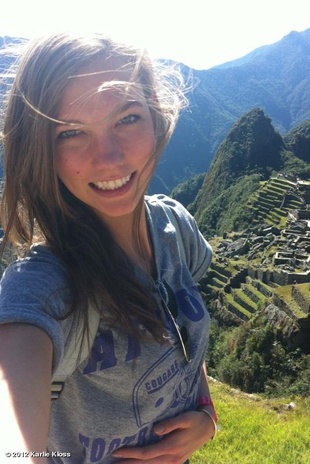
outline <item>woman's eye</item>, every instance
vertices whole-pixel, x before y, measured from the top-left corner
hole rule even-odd
[[[124,117],[120,120],[118,124],[123,125],[130,125],[135,123],[142,118],[141,117],[141,116],[137,114],[131,114],[129,115]]]
[[[81,131],[76,129],[71,129],[59,133],[58,135],[58,139],[65,139],[72,138],[76,136],[81,134]]]

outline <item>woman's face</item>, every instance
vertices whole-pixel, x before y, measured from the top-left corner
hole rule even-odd
[[[58,176],[71,193],[94,210],[106,224],[112,218],[133,214],[144,192],[153,170],[154,164],[152,157],[155,146],[154,128],[150,112],[140,85],[128,86],[128,92],[123,91],[130,76],[122,71],[114,71],[98,72],[98,67],[94,66],[81,70],[80,75],[72,79],[65,90],[57,118],[65,124],[57,124],[55,130],[56,151],[55,156],[55,165]],[[111,81],[118,81],[120,86],[110,86],[106,84]]]

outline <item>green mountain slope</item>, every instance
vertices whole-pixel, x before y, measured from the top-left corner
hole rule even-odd
[[[202,231],[208,236],[245,228],[257,217],[257,206],[255,209],[255,194],[261,186],[261,182],[269,179],[271,175],[280,172],[297,175],[304,177],[310,177],[310,163],[303,161],[309,157],[308,153],[310,136],[310,123],[304,123],[287,135],[285,139],[275,130],[270,119],[264,113],[261,109],[254,109],[239,119],[219,148],[206,175],[201,189],[189,208],[193,212]]]

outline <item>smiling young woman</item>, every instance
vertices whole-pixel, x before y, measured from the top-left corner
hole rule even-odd
[[[0,428],[10,423],[7,442],[0,444],[1,463],[5,452],[23,451],[20,462],[65,464],[94,463],[184,463],[196,449],[215,434],[215,412],[210,398],[204,361],[208,340],[209,316],[196,284],[209,267],[212,252],[209,245],[199,231],[193,217],[178,203],[162,195],[146,196],[146,190],[162,151],[170,139],[181,107],[185,100],[175,72],[163,71],[150,60],[147,54],[98,35],[89,38],[57,34],[31,42],[17,63],[16,74],[7,100],[3,133],[4,154],[6,174],[2,202],[3,248],[12,243],[26,254],[6,269],[0,286]],[[50,405],[50,384],[73,349],[73,358],[79,360],[67,377],[59,398]],[[82,359],[82,346],[86,340],[88,357]],[[93,320],[99,321],[92,338]]]
[[[101,66],[98,70],[95,66],[80,71],[80,76],[72,80],[65,90],[57,117],[63,123],[56,126],[55,133],[56,140],[55,165],[58,176],[64,184],[75,196],[93,209],[108,227],[112,218],[133,215],[150,179],[154,165],[155,135],[152,117],[141,86],[131,85],[126,89],[130,80],[130,73],[109,70],[109,73],[104,73]],[[113,89],[113,82],[118,82],[118,89]],[[128,226],[128,216],[124,225]],[[120,220],[117,227],[121,227]]]

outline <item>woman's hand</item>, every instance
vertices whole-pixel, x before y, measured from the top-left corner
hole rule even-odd
[[[183,464],[192,454],[196,450],[212,438],[215,435],[214,424],[210,417],[203,412],[197,411],[190,411],[170,419],[168,419],[155,425],[154,432],[159,436],[164,437],[158,442],[147,446],[132,448],[123,448],[116,451],[113,455],[122,459],[114,464],[140,464],[144,463],[149,464]]]

